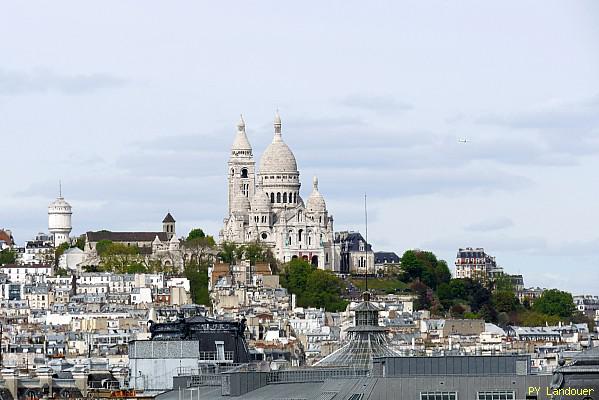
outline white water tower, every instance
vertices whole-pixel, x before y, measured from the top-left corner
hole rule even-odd
[[[71,221],[72,211],[71,205],[67,202],[66,202],[62,196],[61,189],[59,189],[59,197],[48,206],[48,227],[49,233],[53,236],[54,246],[56,247],[65,242],[69,242],[69,235],[72,229]]]

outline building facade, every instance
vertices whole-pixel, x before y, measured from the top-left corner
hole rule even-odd
[[[324,198],[319,191],[317,177],[313,179],[312,191],[305,204],[300,194],[300,175],[294,154],[282,138],[281,120],[277,112],[274,123],[274,135],[272,143],[268,146],[262,155],[258,171],[256,171],[252,148],[247,137],[243,117],[239,122],[228,165],[228,211],[220,237],[221,241],[238,243],[261,242],[272,250],[276,258],[282,262],[287,262],[294,258],[302,258],[323,269],[333,270],[333,263],[331,250],[333,235],[333,218],[329,215]]]
[[[455,262],[455,278],[469,278],[483,280],[502,274],[502,269],[498,267],[495,258],[485,252],[484,248],[475,248],[468,247],[464,248],[460,248],[458,251]]]

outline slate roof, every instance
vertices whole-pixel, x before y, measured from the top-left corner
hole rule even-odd
[[[335,235],[334,243],[343,243],[347,245],[347,251],[354,252],[365,251],[360,249],[359,245],[361,241],[365,243],[366,242],[361,233],[357,232],[342,232]],[[367,247],[368,251],[372,251],[372,247],[369,243]]]
[[[375,264],[392,263],[399,263],[400,261],[400,257],[394,252],[384,252],[380,251],[382,252],[375,252],[374,254],[375,260]]]
[[[109,240],[115,242],[152,242],[157,235],[161,241],[165,242],[169,240],[166,232],[114,232],[102,230],[104,231],[90,232],[92,231],[86,233],[88,243],[89,242],[98,242],[102,240]]]
[[[162,222],[165,223],[174,223],[176,222],[170,213],[171,212],[167,213],[167,214]]]

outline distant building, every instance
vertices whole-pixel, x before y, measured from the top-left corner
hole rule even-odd
[[[380,251],[382,252],[374,252],[374,265],[376,273],[383,272],[387,272],[389,269],[396,268],[396,269],[400,267],[400,257],[394,252],[386,252]]]
[[[495,258],[484,251],[484,248],[475,248],[467,247],[458,249],[455,264],[455,278],[469,278],[483,280],[494,277],[503,273],[502,269],[498,267]]]
[[[17,249],[18,263],[28,264],[51,263],[54,259],[54,246],[52,237],[44,233],[39,232],[34,239],[27,242],[24,248]]]
[[[545,289],[537,287],[538,288],[525,288],[520,290],[516,292],[516,294],[518,298],[521,303],[525,301],[526,299],[531,305],[538,298],[542,295],[545,290]]]
[[[59,268],[63,269],[72,270],[76,270],[80,272],[80,264],[84,261],[85,257],[85,253],[81,249],[77,247],[67,249],[60,257],[59,260]]]
[[[174,267],[182,271],[185,256],[179,240],[176,236],[175,220],[169,212],[162,221],[162,231],[152,231],[114,232],[106,230],[96,231],[90,231],[85,234],[86,241],[84,250],[85,254],[85,259],[82,265],[93,265],[99,262],[96,247],[99,242],[105,240],[124,245],[138,248],[140,255],[149,260],[158,260],[166,268]]]
[[[53,267],[49,264],[30,264],[26,265],[14,264],[8,264],[0,267],[0,273],[6,274],[11,283],[21,283],[44,282],[46,277],[53,275]]]
[[[599,310],[599,296],[589,295],[578,295],[573,297],[573,301],[576,306],[577,310],[581,312],[587,316],[587,317],[594,318]]]
[[[303,259],[322,269],[332,270],[331,244],[333,231],[333,218],[329,215],[324,198],[319,191],[318,179],[314,177],[311,192],[305,203],[300,194],[300,175],[295,156],[282,137],[282,125],[280,117],[277,112],[274,123],[274,139],[263,152],[257,173],[251,145],[245,131],[245,123],[242,118],[237,126],[237,133],[232,146],[228,166],[228,210],[220,236],[221,241],[244,243],[259,241],[271,249],[275,257],[283,263],[295,258]]]
[[[0,251],[1,251],[7,248],[11,248],[15,245],[14,239],[10,230],[6,229],[0,229]]]
[[[246,328],[245,319],[240,322],[212,319],[197,315],[189,318],[181,318],[175,322],[165,323],[155,323],[150,325],[151,340],[140,340],[132,341],[129,345],[129,367],[131,371],[130,385],[136,389],[159,390],[173,387],[173,378],[183,370],[193,371],[196,373],[204,367],[220,365],[224,366],[249,362],[249,351],[244,336]]]
[[[48,206],[48,228],[49,232],[52,236],[53,246],[56,247],[65,242],[69,242],[69,236],[72,229],[71,219],[72,213],[72,206],[63,198],[61,192],[58,198]]]
[[[375,256],[371,244],[366,244],[366,241],[359,232],[347,231],[344,231],[335,233],[333,242],[334,270],[339,273],[344,274],[356,273],[357,274],[364,274],[368,271],[369,274],[373,274],[376,272],[374,268],[375,260]]]

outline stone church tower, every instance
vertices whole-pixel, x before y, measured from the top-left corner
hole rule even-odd
[[[234,209],[233,204],[237,194],[243,195],[248,201],[254,196],[255,184],[255,163],[253,158],[252,149],[245,131],[245,123],[241,115],[237,128],[237,133],[231,151],[231,155],[228,164],[229,168],[228,179],[228,192],[229,196],[228,205],[229,215]]]
[[[274,122],[274,139],[265,150],[261,157],[256,179],[252,149],[246,134],[243,118],[239,123],[228,166],[228,194],[229,200],[228,215],[224,220],[224,226],[220,235],[221,240],[242,243],[260,241],[271,248],[276,258],[283,262],[287,262],[294,258],[303,258],[322,269],[333,269],[332,243],[333,239],[333,219],[328,214],[325,201],[318,188],[318,180],[314,178],[311,193],[305,205],[300,194],[300,176],[295,157],[288,145],[283,141],[281,118],[277,112]]]

